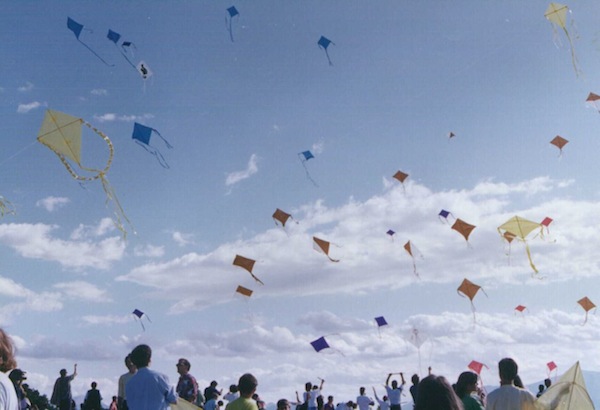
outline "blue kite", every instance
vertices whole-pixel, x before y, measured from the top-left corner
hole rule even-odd
[[[141,318],[145,317],[151,324],[151,321],[147,314],[138,309],[134,309],[134,310],[132,313],[139,321],[141,325],[143,330],[145,331],[145,328]]]
[[[68,17],[67,24],[68,29],[73,32],[78,42],[79,42],[83,45],[107,66],[115,66],[108,63],[98,54],[96,52],[80,39],[81,32],[83,31],[84,27],[83,25]],[[86,29],[87,30],[91,31],[92,30]]]
[[[232,6],[227,9],[228,15],[229,16],[226,20],[226,25],[228,29],[230,36],[231,41],[234,42],[234,40],[232,30],[232,21],[234,17],[239,15],[239,13],[237,9],[233,6]]]
[[[323,36],[321,36],[318,42],[318,46],[324,50],[326,54],[329,64],[331,67],[333,65],[329,56],[328,52],[328,48],[330,44],[336,44],[327,38]]]
[[[318,187],[318,185],[311,176],[306,165],[306,162],[311,159],[315,157],[314,156],[311,152],[312,151],[304,151],[298,154],[298,155],[305,170],[307,178],[316,186]]]
[[[133,130],[132,137],[136,142],[150,153],[156,157],[161,166],[165,168],[170,168],[168,164],[159,150],[150,144],[152,132],[155,132],[166,144],[167,148],[171,149],[173,148],[169,143],[156,129],[149,127],[143,125],[136,122]]]
[[[136,48],[132,42],[128,41],[123,41],[119,50],[121,54],[132,67],[137,70],[136,66],[127,55],[127,52],[131,47]],[[116,47],[118,47],[118,43],[121,38],[120,34],[110,29],[108,31],[107,37],[110,41],[114,43]]]

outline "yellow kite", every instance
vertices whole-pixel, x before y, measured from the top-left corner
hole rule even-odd
[[[79,181],[89,181],[100,179],[106,196],[106,204],[112,202],[114,209],[113,222],[126,238],[127,233],[122,223],[123,219],[129,223],[111,185],[105,176],[111,165],[114,153],[114,149],[111,141],[105,134],[80,118],[54,110],[47,110],[40,130],[36,139],[41,143],[53,151],[59,158],[72,177]],[[82,165],[81,156],[82,138],[82,125],[86,126],[103,139],[107,145],[109,154],[105,167],[101,169],[91,168]],[[77,174],[69,161],[75,163],[79,169],[89,173],[89,177]]]
[[[592,410],[595,408],[593,402],[588,393],[579,362],[576,362],[570,369],[561,376],[559,380],[551,385],[540,397],[536,399],[535,408],[542,410]]]
[[[549,5],[544,14],[545,18],[551,22],[555,38],[557,38],[558,27],[563,30],[569,42],[573,66],[578,77],[580,72],[578,66],[578,62],[575,53],[572,39],[567,27],[567,19],[570,12],[569,8],[565,5],[553,2],[549,4]],[[571,26],[573,23],[571,19]]]
[[[542,225],[539,223],[527,220],[518,216],[514,216],[505,223],[498,227],[498,231],[503,238],[507,238],[506,234],[508,233],[514,235],[514,238],[518,239],[525,243],[526,250],[531,267],[535,273],[539,273],[531,258],[530,250],[526,239],[529,234],[535,230],[539,230],[539,234],[543,235],[542,229],[543,229]]]
[[[15,211],[13,206],[10,201],[9,201],[5,198],[2,196],[0,196],[0,216],[3,216],[7,214],[15,214]]]

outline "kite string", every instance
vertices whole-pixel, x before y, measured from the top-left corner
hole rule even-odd
[[[37,143],[34,141],[19,150],[17,152],[6,158],[0,162],[0,166],[2,166],[7,162],[11,160],[30,148]]]

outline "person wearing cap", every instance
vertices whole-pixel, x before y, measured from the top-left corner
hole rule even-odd
[[[19,410],[19,404],[16,392],[12,382],[6,374],[9,370],[14,369],[17,365],[14,355],[14,346],[10,337],[0,327],[0,410]]]
[[[124,360],[125,365],[129,371],[123,374],[119,377],[118,386],[118,410],[129,410],[127,405],[125,387],[127,383],[133,376],[137,372],[137,368],[131,361],[130,355],[128,354]]]
[[[12,370],[9,374],[9,378],[12,382],[16,392],[19,404],[19,408],[22,410],[30,408],[30,403],[26,395],[26,393],[22,384],[24,379],[26,380],[25,372],[18,368]]]
[[[170,410],[170,404],[177,404],[177,397],[174,387],[170,384],[167,376],[161,373],[152,370],[148,368],[151,361],[152,351],[148,345],[142,344],[135,347],[131,353],[131,360],[138,370],[136,374],[127,382],[126,389],[127,402],[129,410]]]
[[[198,385],[196,379],[189,372],[191,365],[189,361],[184,358],[180,358],[176,365],[177,371],[180,375],[176,389],[176,391],[179,397],[192,403],[195,404],[197,399],[198,393]]]
[[[72,395],[71,390],[71,381],[76,377],[77,373],[77,364],[75,364],[73,373],[71,375],[67,375],[67,369],[60,369],[60,376],[55,382],[51,399],[51,404],[53,404],[59,408],[59,410],[71,410]]]

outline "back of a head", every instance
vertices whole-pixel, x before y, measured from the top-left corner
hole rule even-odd
[[[96,383],[95,381],[91,383],[91,387],[92,389],[96,389],[97,385],[97,381]]]
[[[5,372],[15,368],[17,365],[14,355],[15,352],[14,345],[11,338],[9,336],[3,329],[0,329],[0,371]]]
[[[285,410],[291,407],[288,400],[286,399],[279,399],[277,403],[277,410]]]
[[[466,395],[470,394],[468,387],[475,384],[476,385],[478,381],[478,377],[476,373],[469,371],[465,371],[459,375],[456,385],[456,393],[458,397],[462,399]]]
[[[131,355],[131,360],[134,365],[139,369],[140,368],[147,367],[150,363],[152,352],[151,348],[148,345],[142,344],[137,346],[132,350]]]
[[[238,387],[239,391],[242,396],[248,396],[254,393],[258,385],[257,378],[248,372],[240,377],[238,383]]]
[[[418,374],[413,374],[411,378],[411,382],[416,385],[417,384],[420,382],[420,378]]]
[[[516,362],[511,358],[504,358],[498,363],[499,375],[502,381],[513,381],[518,373],[518,366]]]
[[[419,395],[418,393],[414,409],[417,410],[463,410],[463,406],[462,403],[447,380],[442,376],[430,375],[421,380],[418,386]]]
[[[360,387],[359,391],[360,395],[364,395],[365,391],[365,387]]]
[[[232,393],[236,393],[238,392],[238,388],[237,385],[232,384],[231,386],[230,384],[229,391]]]

